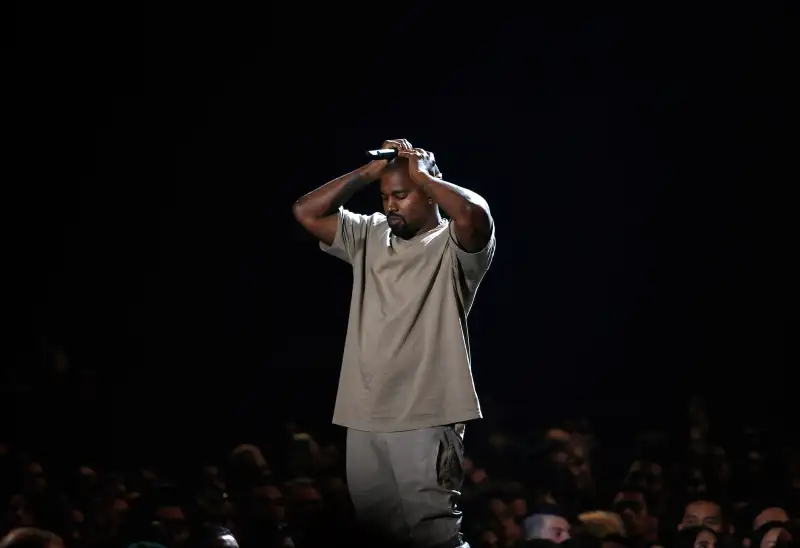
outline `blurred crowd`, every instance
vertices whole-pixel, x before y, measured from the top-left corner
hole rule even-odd
[[[463,531],[471,546],[491,548],[556,545],[602,548],[767,548],[793,546],[800,503],[800,453],[774,428],[768,433],[754,424],[717,426],[701,398],[693,398],[672,430],[642,429],[626,441],[603,438],[600,427],[589,420],[569,420],[520,427],[489,420],[467,426],[462,497]],[[347,491],[342,444],[310,428],[290,422],[282,425],[267,443],[246,439],[222,453],[196,454],[194,459],[139,462],[130,455],[100,459],[78,457],[63,444],[27,443],[30,437],[9,434],[23,402],[86,402],[86,393],[62,381],[60,397],[52,384],[72,370],[62,350],[48,353],[53,374],[34,381],[6,375],[3,390],[5,424],[0,432],[0,491],[3,503],[2,546],[182,548],[206,546],[278,547],[373,546],[357,529]]]

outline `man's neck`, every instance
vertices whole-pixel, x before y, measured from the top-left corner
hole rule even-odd
[[[414,233],[410,235],[406,238],[397,234],[394,235],[405,240],[410,240],[420,235],[428,232],[438,227],[441,223],[441,215],[437,212],[435,216],[433,216],[421,227]]]
[[[441,217],[438,211],[428,222],[426,222],[420,229],[417,234],[425,233],[437,227],[441,224]]]

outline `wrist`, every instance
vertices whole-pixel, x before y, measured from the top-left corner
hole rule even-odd
[[[413,182],[421,187],[427,192],[430,184],[436,180],[435,178],[426,172],[419,172],[411,177]]]
[[[359,169],[359,174],[363,181],[371,183],[378,179],[381,173],[388,163],[386,160],[373,160]]]

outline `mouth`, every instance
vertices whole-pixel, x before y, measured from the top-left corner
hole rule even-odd
[[[390,224],[401,224],[405,221],[402,217],[395,215],[391,215],[387,217],[387,222]]]

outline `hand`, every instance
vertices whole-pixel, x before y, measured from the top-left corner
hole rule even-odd
[[[386,140],[381,147],[381,149],[394,149],[399,151],[410,150],[414,149],[410,142],[405,139]]]
[[[364,168],[364,175],[371,181],[377,180],[384,168],[388,165],[389,161],[384,159],[371,160]],[[400,151],[412,149],[411,143],[404,139],[386,140],[380,148],[383,149],[394,149]]]
[[[404,149],[398,151],[398,156],[408,158],[409,174],[413,181],[418,182],[422,180],[426,175],[430,175],[434,177],[441,177],[441,173],[435,162],[435,157],[433,153],[418,148],[416,149]]]

